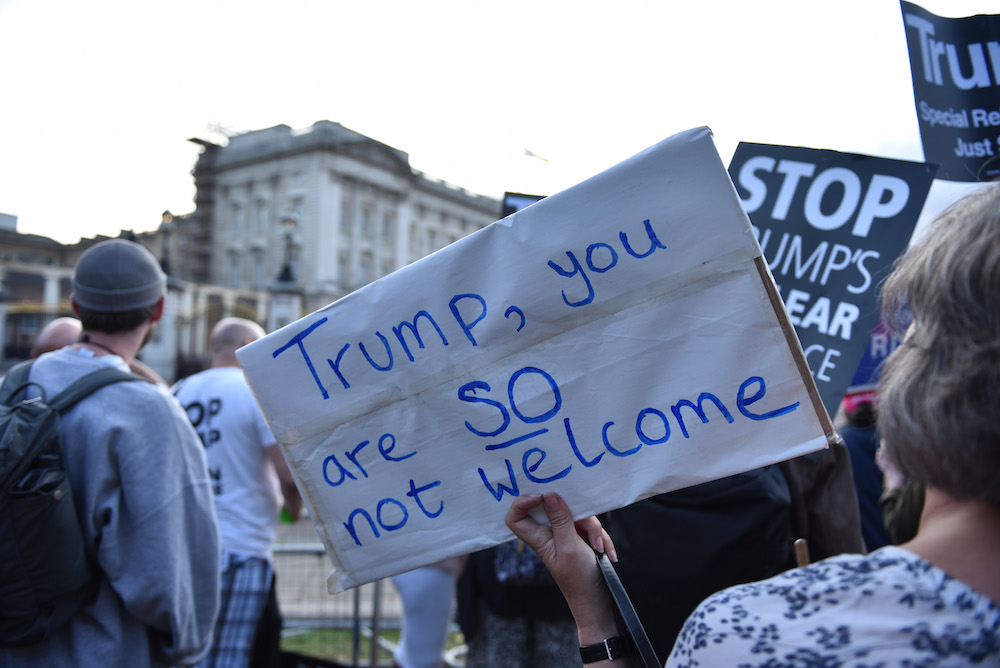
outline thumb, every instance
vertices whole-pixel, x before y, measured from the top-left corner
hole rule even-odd
[[[554,539],[557,544],[563,544],[576,538],[577,534],[573,518],[569,508],[563,499],[558,494],[550,492],[543,495],[543,502],[545,511],[550,523]]]

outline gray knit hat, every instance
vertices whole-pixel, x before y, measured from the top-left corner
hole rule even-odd
[[[73,299],[82,307],[99,312],[120,312],[138,309],[155,304],[165,293],[166,277],[152,253],[139,244],[123,239],[110,239],[96,244],[85,251],[78,260],[73,275]]]

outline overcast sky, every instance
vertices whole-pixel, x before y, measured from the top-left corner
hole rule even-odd
[[[227,135],[283,124],[302,129],[319,120],[331,120],[409,153],[412,167],[472,191],[498,197],[508,190],[544,194],[564,189],[677,132],[707,124],[726,165],[739,141],[803,146],[922,161],[901,10],[897,0],[707,0],[640,2],[513,0],[496,4],[464,0],[400,2],[319,0],[174,0],[154,3],[129,0],[0,0],[0,212],[18,216],[18,230],[72,242],[83,236],[154,229],[164,209],[186,214],[194,209],[191,171],[199,151],[190,136],[224,143]],[[996,1],[929,0],[915,3],[942,17],[1000,12]],[[526,148],[548,160],[524,157]]]

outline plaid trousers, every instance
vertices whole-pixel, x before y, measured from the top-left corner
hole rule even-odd
[[[245,668],[250,665],[255,635],[268,598],[274,573],[272,564],[264,558],[223,552],[222,562],[220,614],[215,628],[212,646],[208,655],[197,664],[198,668]]]

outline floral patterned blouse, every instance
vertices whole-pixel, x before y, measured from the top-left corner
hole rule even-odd
[[[1000,666],[1000,608],[989,599],[912,553],[893,545],[866,555],[841,555],[755,583],[733,587],[709,596],[688,618],[668,661],[667,667],[724,667],[767,668],[844,667],[869,668],[903,666],[918,668],[962,666]]]

